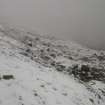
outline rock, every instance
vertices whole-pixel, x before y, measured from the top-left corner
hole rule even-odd
[[[49,55],[54,58],[56,58],[56,54],[52,53]]]
[[[55,66],[56,70],[59,71],[65,71],[65,67],[66,68],[64,65],[60,64],[59,64]]]
[[[12,75],[3,75],[3,77],[2,78],[6,80],[14,79],[14,76]]]

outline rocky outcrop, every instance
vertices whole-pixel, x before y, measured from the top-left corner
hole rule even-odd
[[[81,65],[80,69],[78,66],[79,65],[75,65],[72,69],[72,73],[74,76],[75,77],[85,82],[90,82],[88,81],[95,80],[105,82],[105,70],[100,68],[93,67],[89,67],[89,65]]]

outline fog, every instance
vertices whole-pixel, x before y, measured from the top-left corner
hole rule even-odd
[[[68,40],[72,40],[77,41],[77,42],[87,46],[94,49],[105,49],[105,0],[0,0],[0,23],[14,25],[18,27],[22,27],[31,29],[42,34],[53,36],[55,36],[61,39]]]

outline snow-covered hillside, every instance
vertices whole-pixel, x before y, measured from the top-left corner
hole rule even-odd
[[[34,34],[30,32],[25,31],[7,27],[4,27],[0,26],[0,105],[105,105],[105,52],[103,51],[97,51],[85,48],[84,47],[79,45],[72,42],[66,42],[59,40],[43,37]]]

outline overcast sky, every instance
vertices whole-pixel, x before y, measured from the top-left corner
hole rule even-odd
[[[79,42],[92,48],[103,49],[105,49],[105,0],[0,0],[0,23],[6,23],[15,25],[32,29],[40,33],[52,35],[54,35],[60,38],[68,40],[74,40]]]

